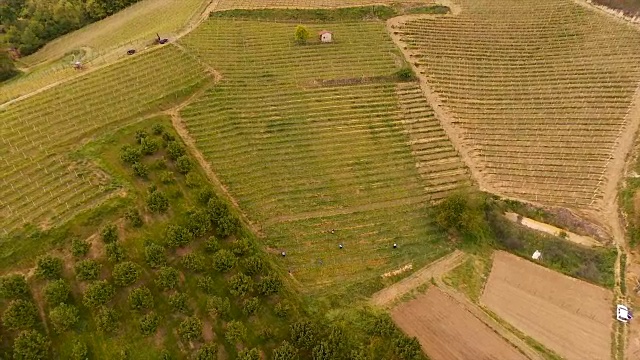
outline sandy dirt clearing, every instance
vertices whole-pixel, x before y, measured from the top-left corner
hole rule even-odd
[[[611,335],[613,327],[613,314],[612,309],[613,295],[611,291],[579,280],[568,277],[505,252],[496,252],[492,270],[481,299],[482,303],[495,313],[525,333],[568,360],[608,359],[611,355]]]
[[[603,246],[601,243],[591,237],[579,235],[569,231],[544,223],[525,217],[519,218],[519,214],[509,212],[504,215],[509,220],[520,224],[529,228],[556,236],[563,232],[567,234],[566,239],[571,242],[581,245],[591,247]]]
[[[428,289],[426,293],[408,302],[404,303],[392,310],[392,317],[398,326],[409,335],[417,337],[424,351],[434,360],[466,360],[473,359],[482,360],[486,359],[517,360],[528,359],[469,312],[456,301],[434,286]]]

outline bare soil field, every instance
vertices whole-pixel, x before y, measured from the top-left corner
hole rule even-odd
[[[461,305],[438,288],[434,286],[428,289],[426,293],[395,308],[391,313],[393,319],[402,330],[411,336],[417,337],[423,349],[431,359],[437,360],[500,359],[528,359],[507,342],[476,318]]]
[[[611,353],[611,334],[613,323],[613,314],[611,307],[613,296],[610,291],[560,274],[505,252],[496,252],[491,273],[480,302],[517,328],[568,360],[607,359]]]

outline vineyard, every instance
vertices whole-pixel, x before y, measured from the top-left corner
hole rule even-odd
[[[416,65],[450,117],[449,121],[461,132],[463,140],[483,178],[499,193],[541,203],[581,208],[601,209],[610,164],[621,134],[626,131],[629,109],[640,79],[640,33],[626,25],[569,1],[548,0],[540,1],[466,1],[460,1],[464,11],[456,16],[434,17],[411,20],[394,28],[413,55]]]
[[[125,56],[128,49],[142,50],[153,43],[157,32],[164,37],[172,37],[203,12],[207,2],[203,0],[143,0],[112,16],[83,28],[53,41],[31,56],[19,60],[29,67],[63,58],[65,60],[49,64],[44,64],[18,79],[1,85],[0,104],[77,74],[73,67],[74,60],[81,60],[84,66],[89,68],[107,64]]]
[[[315,9],[322,8],[334,8],[373,5],[403,3],[403,2],[415,4],[429,4],[434,2],[429,0],[379,0],[220,0],[216,8],[217,11],[237,9],[258,9],[281,8],[293,8],[298,9],[311,8]]]
[[[340,282],[347,284],[376,276],[413,260],[424,264],[447,251],[439,235],[435,235],[427,215],[427,200],[441,198],[449,191],[469,183],[467,172],[415,83],[399,83],[394,74],[403,63],[381,23],[376,22],[323,24],[311,27],[311,33],[327,28],[335,33],[336,43],[295,45],[292,38],[294,26],[289,24],[221,19],[209,21],[180,41],[186,48],[221,72],[223,81],[181,112],[190,132],[220,178],[252,220],[263,225],[270,248],[288,252],[285,262],[295,277],[310,291]],[[402,244],[402,251],[393,252],[393,242]]]
[[[107,175],[97,170],[93,164],[68,156],[77,144],[85,142],[88,137],[108,131],[132,121],[162,104],[190,91],[205,79],[204,71],[196,62],[173,46],[163,48],[73,80],[0,110],[3,121],[0,125],[0,171],[3,175],[0,193],[0,226],[5,233],[19,228],[28,223],[46,227],[55,224],[104,199],[108,192],[111,182]]]

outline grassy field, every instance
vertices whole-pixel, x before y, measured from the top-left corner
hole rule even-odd
[[[295,26],[287,23],[216,19],[210,20],[181,41],[186,48],[221,72],[224,80],[181,112],[189,130],[221,179],[252,220],[263,225],[269,247],[289,253],[283,262],[306,291],[317,291],[335,285],[347,286],[369,280],[376,282],[380,274],[414,261],[416,267],[444,254],[448,248],[428,220],[428,200],[442,197],[451,190],[469,183],[466,171],[415,83],[401,83],[394,75],[404,64],[380,22],[316,23],[310,26],[311,33],[327,28],[334,32],[336,43],[296,45],[291,37]],[[401,250],[393,252],[393,242],[401,244]],[[382,285],[378,283],[363,293]]]
[[[570,2],[557,0],[531,1],[460,1],[463,12],[458,15],[409,21],[397,30],[410,51],[415,51],[418,66],[453,118],[484,177],[501,192],[510,196],[552,205],[599,209],[603,198],[603,185],[609,177],[607,170],[627,121],[627,113],[640,79],[640,32],[605,15]]]
[[[26,100],[11,105],[0,110],[3,121],[0,125],[0,171],[3,175],[0,193],[0,226],[4,235],[29,224],[44,228],[54,226],[83,210],[104,200],[114,186],[108,175],[97,169],[87,160],[70,158],[68,153],[91,137],[114,129],[171,103],[192,91],[207,79],[204,70],[192,59],[174,47],[170,46],[136,57],[40,93]]]

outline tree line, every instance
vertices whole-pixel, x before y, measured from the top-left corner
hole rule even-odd
[[[17,50],[22,56],[31,54],[53,39],[111,15],[140,0],[0,0],[0,34],[5,46]]]

